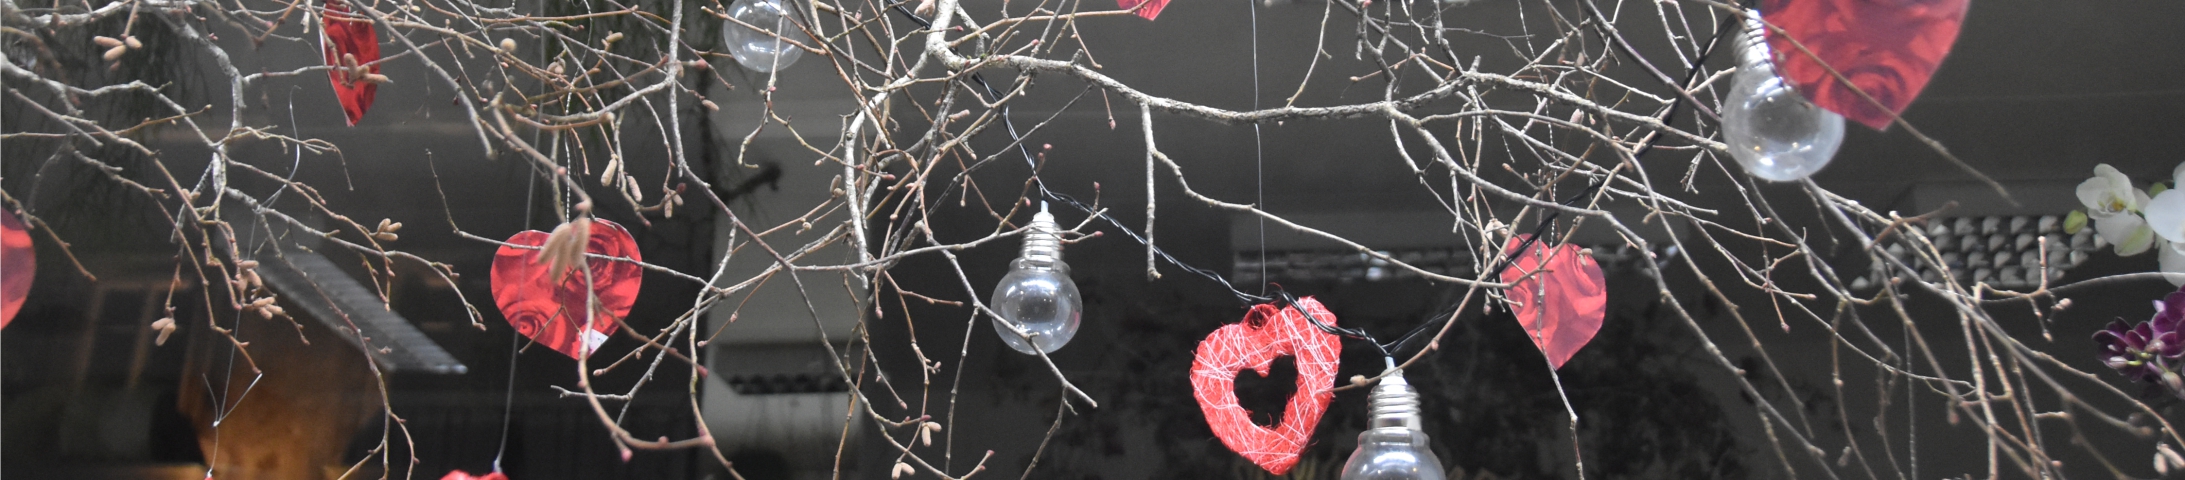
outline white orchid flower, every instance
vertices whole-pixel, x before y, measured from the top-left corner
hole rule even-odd
[[[2174,189],[2162,192],[2145,206],[2146,220],[2149,227],[2159,236],[2174,243],[2185,242],[2185,191]]]
[[[2130,179],[2109,164],[2100,164],[2095,167],[2095,176],[2081,183],[2076,192],[2090,218],[2094,220],[2096,232],[2114,246],[2119,256],[2130,256],[2145,252],[2151,247],[2155,237],[2160,234],[2159,228],[2150,228],[2153,213],[2145,220],[2138,214],[2151,206],[2151,201],[2145,192],[2132,186]],[[2185,192],[2175,199],[2180,205],[2168,210],[2176,217],[2178,233],[2177,239],[2163,234],[2163,238],[2176,242],[2185,242]]]
[[[2164,273],[2164,278],[2174,285],[2185,286],[2185,243],[2171,242],[2164,241],[2158,248],[2158,260],[2160,271]]]

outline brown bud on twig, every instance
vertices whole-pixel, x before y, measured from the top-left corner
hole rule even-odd
[[[159,331],[158,335],[155,340],[155,346],[163,346],[176,329],[174,320],[170,317],[166,317],[155,321],[150,324],[150,328]]]
[[[610,45],[623,39],[624,35],[619,32],[613,32],[604,38],[604,42],[606,45]]]
[[[516,41],[512,38],[503,38],[499,43],[499,47],[503,54],[504,53],[513,54],[517,47]]]
[[[132,35],[123,37],[123,43],[132,50],[138,50],[144,47],[137,37]]]
[[[393,242],[399,239],[399,237],[396,233],[390,232],[377,232],[371,235],[376,240],[383,242]]]
[[[582,264],[584,254],[589,242],[590,220],[585,217],[579,217],[557,227],[549,236],[542,249],[539,260],[548,264],[550,278],[561,278],[569,269]]]
[[[127,46],[115,46],[106,51],[101,57],[105,60],[111,62],[118,60],[127,50]]]
[[[95,36],[93,39],[94,43],[100,47],[105,48],[110,48],[124,45],[122,41],[111,37],[101,36]]]

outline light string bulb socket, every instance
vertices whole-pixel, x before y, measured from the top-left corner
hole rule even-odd
[[[1359,436],[1357,448],[1345,464],[1340,475],[1340,480],[1443,480],[1446,474],[1439,460],[1430,447],[1428,436],[1421,429],[1421,406],[1419,394],[1407,381],[1392,359],[1386,359],[1386,373],[1368,395],[1369,425]]]
[[[1739,40],[1738,69],[1733,77],[1731,90],[1725,97],[1721,112],[1723,137],[1733,158],[1753,177],[1779,182],[1802,180],[1824,168],[1840,147],[1844,134],[1844,120],[1842,116],[1814,105],[1777,74],[1766,34],[1767,28],[1757,11],[1746,11],[1745,30]]]
[[[1062,261],[1060,229],[1043,201],[1040,210],[1026,228],[1020,257],[1011,262],[1009,273],[998,283],[988,306],[998,315],[993,320],[995,329],[1004,342],[1015,350],[1027,354],[1055,351],[1071,340],[1081,324],[1082,299],[1077,286],[1071,279],[1068,265]]]

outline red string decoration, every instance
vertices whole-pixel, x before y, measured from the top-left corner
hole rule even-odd
[[[34,246],[25,226],[12,212],[0,210],[0,328],[4,328],[16,316],[26,299],[36,272]]]
[[[1247,313],[1243,322],[1218,328],[1199,344],[1193,363],[1192,380],[1195,396],[1214,434],[1229,448],[1275,475],[1283,475],[1294,466],[1331,400],[1341,347],[1338,337],[1316,329],[1296,307],[1302,307],[1326,325],[1336,325],[1336,317],[1311,297],[1304,297],[1292,307],[1277,308],[1271,304],[1254,305]],[[1293,356],[1297,369],[1296,392],[1288,401],[1280,424],[1273,429],[1255,425],[1237,399],[1233,385],[1238,372],[1248,368],[1266,377],[1273,361],[1282,356]]]
[[[1506,292],[1513,312],[1529,337],[1558,370],[1592,339],[1604,323],[1606,298],[1604,274],[1593,258],[1574,245],[1566,244],[1552,247],[1536,242],[1524,252],[1513,251],[1531,235],[1519,235],[1509,240],[1504,252],[1515,257],[1512,265],[1501,273],[1501,280],[1512,285]]]
[[[330,81],[345,114],[348,126],[356,125],[375,100],[377,84],[365,78],[365,74],[354,71],[353,67],[368,65],[366,74],[379,74],[380,68],[375,62],[381,59],[374,24],[371,19],[353,13],[343,0],[325,0],[325,13],[322,17],[322,48],[326,65],[339,67],[329,71]]]
[[[1761,9],[1764,19],[1783,31],[1769,30],[1767,37],[1781,75],[1818,106],[1878,130],[1884,128],[1915,99],[1952,48],[1967,10],[1968,0],[1764,0]],[[1822,66],[1824,61],[1858,88],[1856,92]],[[1789,41],[1795,39],[1813,54],[1809,55]],[[1872,102],[1858,95],[1860,90],[1873,97]]]
[[[572,358],[581,358],[595,349],[619,328],[619,320],[627,316],[641,287],[642,271],[636,263],[596,258],[586,259],[598,307],[591,319],[591,328],[585,329],[586,279],[584,271],[571,268],[558,279],[550,278],[551,266],[540,260],[540,250],[503,246],[498,249],[491,273],[492,291],[500,311],[518,332]],[[590,233],[585,252],[610,257],[627,257],[634,261],[643,261],[633,237],[621,226],[608,220],[591,220]],[[545,232],[530,230],[516,234],[506,242],[515,245],[542,246],[550,235]]]

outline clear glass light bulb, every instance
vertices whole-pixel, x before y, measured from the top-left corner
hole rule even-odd
[[[1369,395],[1370,427],[1360,434],[1357,448],[1342,469],[1340,480],[1444,480],[1445,474],[1440,461],[1429,446],[1428,437],[1420,428],[1419,400],[1417,392],[1406,381],[1391,359],[1388,367],[1394,371],[1379,381]]]
[[[1739,66],[1721,112],[1724,138],[1734,159],[1752,176],[1771,181],[1793,181],[1803,179],[1824,168],[1836,153],[1844,136],[1844,120],[1840,115],[1815,106],[1796,91],[1776,73],[1757,13],[1749,13],[1746,20],[1747,29],[1742,39]]]
[[[1069,276],[1069,267],[1061,259],[1059,229],[1043,203],[1041,212],[1036,214],[1025,235],[1022,254],[1012,262],[1010,272],[998,283],[988,306],[1001,316],[993,319],[995,330],[1011,348],[1026,354],[1055,351],[1068,342],[1080,327],[1082,302],[1078,288]],[[1011,327],[1030,335],[1028,340],[1014,332]]]
[[[787,67],[795,63],[804,52],[790,43],[781,40],[785,38],[802,43],[808,42],[809,37],[791,21],[785,0],[737,0],[728,7],[729,16],[748,25],[767,30],[762,31],[732,22],[724,22],[723,33],[724,49],[745,68],[764,73]],[[779,37],[767,31],[780,33]]]

